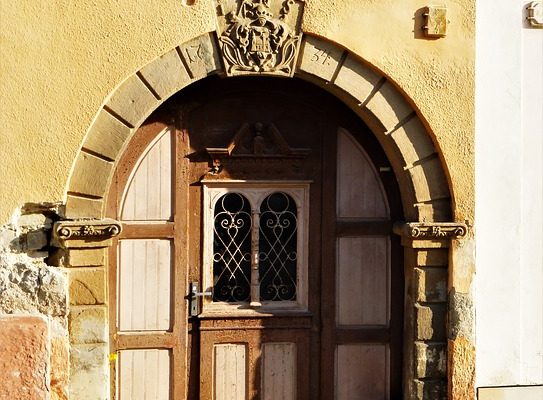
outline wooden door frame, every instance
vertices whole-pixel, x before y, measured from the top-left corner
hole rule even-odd
[[[108,254],[109,266],[117,266],[114,270],[110,267],[108,272],[109,328],[110,354],[116,354],[123,349],[163,348],[171,350],[171,367],[170,383],[174,398],[185,398],[188,388],[187,375],[181,372],[187,368],[187,359],[185,350],[190,348],[188,330],[188,317],[185,297],[188,292],[188,271],[183,271],[188,262],[188,248],[187,244],[188,232],[188,191],[179,175],[185,170],[188,162],[185,156],[187,144],[182,134],[173,123],[164,123],[158,112],[155,121],[140,129],[142,133],[135,136],[121,158],[112,181],[110,194],[107,204],[107,215],[120,221],[121,203],[126,189],[138,163],[153,143],[157,136],[169,128],[172,135],[173,167],[172,186],[173,220],[158,224],[122,223],[123,227],[122,233],[114,239]],[[119,240],[126,239],[154,239],[152,238],[170,239],[173,245],[172,280],[171,329],[167,332],[152,334],[119,334],[117,322],[118,287],[117,274]],[[111,399],[116,399],[116,363],[111,363],[110,388]]]
[[[187,292],[189,276],[197,277],[199,270],[185,267],[194,256],[188,255],[188,238],[192,236],[188,234],[189,191],[187,180],[182,178],[188,169],[189,160],[187,156],[188,133],[184,132],[175,121],[169,124],[163,121],[170,120],[172,112],[167,110],[164,114],[160,112],[153,114],[146,124],[134,138],[120,160],[114,176],[108,203],[108,216],[119,219],[120,206],[123,193],[139,160],[158,134],[169,127],[174,131],[175,188],[174,193],[175,214],[174,221],[158,225],[124,224],[123,233],[115,239],[113,248],[109,251],[109,266],[117,265],[117,248],[119,240],[134,238],[170,237],[174,241],[175,257],[174,278],[177,283],[173,310],[174,328],[168,340],[164,341],[157,337],[146,341],[141,337],[127,341],[114,330],[110,328],[110,342],[112,353],[127,348],[144,348],[158,346],[181,350],[184,342],[187,349],[193,348],[187,341],[198,338],[181,331],[183,324],[175,323],[175,317],[186,312],[185,296]],[[349,111],[343,108],[338,101],[329,99],[337,104],[337,112],[333,111],[333,119],[354,135],[369,155],[376,169],[384,169],[380,177],[386,191],[390,210],[390,221],[365,222],[363,229],[350,226],[337,225],[337,229],[356,234],[365,234],[369,232],[392,235],[392,222],[402,218],[402,210],[398,187],[385,155],[368,128]],[[395,304],[391,325],[396,334],[391,342],[391,391],[397,394],[401,389],[401,368],[402,348],[401,311],[403,303],[403,273],[399,238],[391,236],[391,268],[390,285],[391,298],[397,299],[400,304]],[[321,310],[336,301],[326,301],[326,293],[331,293],[331,299],[335,297],[334,278],[327,269],[326,265],[335,265],[335,252],[331,246],[331,252],[318,262],[321,271],[318,277],[311,278],[322,285],[318,296],[313,296],[313,303],[318,298],[318,305],[313,304],[317,313],[314,323],[321,324]],[[335,204],[337,134],[324,135],[330,142],[323,146],[329,153],[322,158],[331,165],[323,165],[324,179],[329,186],[319,203],[326,204]],[[335,358],[321,345],[327,341],[325,332],[318,347],[311,350],[322,354],[314,359],[320,359],[321,367],[315,369],[313,379],[320,382],[320,395],[327,396],[330,389],[334,387],[334,375],[329,373],[330,360]],[[186,376],[172,376],[174,395],[178,397],[187,393]],[[110,327],[116,327],[116,315],[117,295],[116,290],[109,290],[110,314]],[[208,346],[207,331],[213,328],[204,321],[192,320],[186,327],[198,328],[205,335],[201,345]],[[178,350],[173,355],[173,363],[179,363],[173,370],[178,373],[188,366]],[[330,236],[330,230],[322,230],[323,235],[320,239],[324,243],[335,242],[335,233]],[[109,288],[117,288],[117,272],[110,268]],[[319,342],[314,339],[306,344],[300,337],[298,343],[306,354],[311,342]],[[112,397],[115,386],[113,369],[112,378]],[[322,215],[330,219],[332,209]],[[336,225],[334,208],[331,224]],[[373,340],[389,340],[377,335]],[[198,372],[191,370],[190,375],[194,377]],[[300,370],[301,374],[309,374],[309,371]],[[201,231],[192,242],[202,236]],[[204,388],[210,382],[203,380]],[[324,219],[318,224],[328,224]],[[320,254],[313,259],[320,258]]]

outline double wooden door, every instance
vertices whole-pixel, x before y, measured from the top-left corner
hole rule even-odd
[[[110,342],[117,359],[112,364],[112,396],[124,400],[151,399],[275,399],[385,399],[401,397],[401,350],[403,287],[402,265],[397,241],[392,237],[392,220],[401,218],[394,178],[384,155],[368,129],[326,93],[296,80],[246,79],[211,80],[183,92],[152,115],[135,135],[116,170],[108,202],[108,215],[123,221],[123,231],[110,254],[109,294],[110,304]]]

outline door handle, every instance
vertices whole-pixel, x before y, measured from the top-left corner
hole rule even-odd
[[[195,282],[191,282],[190,287],[189,299],[190,303],[189,307],[190,309],[190,316],[193,317],[200,315],[200,306],[199,297],[212,297],[214,292],[210,291],[199,292],[199,282]]]

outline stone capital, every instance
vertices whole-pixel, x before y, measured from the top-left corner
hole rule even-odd
[[[52,238],[52,243],[55,247],[64,248],[80,248],[109,247],[111,244],[111,239],[117,236],[121,233],[122,227],[121,223],[112,219],[90,219],[88,220],[81,220],[59,221],[54,224]]]
[[[449,222],[396,222],[393,228],[394,233],[402,237],[402,245],[415,248],[430,248],[449,247],[450,241],[456,239],[462,239],[468,234],[468,227],[465,223]]]

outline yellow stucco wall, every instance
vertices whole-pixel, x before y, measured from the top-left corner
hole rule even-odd
[[[91,2],[67,0],[0,0],[0,130],[0,158],[2,174],[0,190],[0,224],[7,221],[16,208],[27,202],[63,201],[73,162],[85,135],[101,105],[112,91],[129,75],[178,44],[215,28],[214,11],[211,0],[197,0],[194,6],[185,6],[183,0],[96,0]],[[415,0],[307,0],[302,30],[338,43],[366,60],[382,71],[410,97],[434,134],[449,172],[455,201],[455,219],[473,221],[474,187],[473,137],[474,133],[474,0],[447,1],[449,29],[446,39],[428,40],[421,37],[421,10],[428,2]]]

